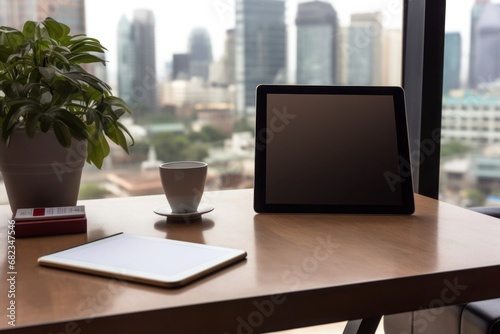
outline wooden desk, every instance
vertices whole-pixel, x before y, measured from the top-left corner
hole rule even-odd
[[[335,215],[257,215],[252,210],[252,189],[206,193],[206,201],[214,205],[216,210],[205,215],[201,222],[186,224],[166,224],[164,219],[151,211],[154,207],[166,203],[163,195],[102,200],[81,201],[86,207],[88,219],[88,234],[22,239],[16,239],[16,333],[258,333],[441,306],[477,300],[500,297],[500,222],[496,219],[420,196],[416,198],[416,212],[413,216]],[[166,289],[37,266],[36,260],[39,256],[122,231],[130,233],[245,249],[249,253],[246,260],[179,289]],[[1,225],[0,230],[1,330],[13,329],[7,323],[7,291],[6,228],[10,212],[6,205],[0,208]]]

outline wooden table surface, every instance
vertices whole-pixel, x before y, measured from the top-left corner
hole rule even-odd
[[[11,214],[8,206],[0,206],[0,282],[1,330],[12,330],[16,333],[135,333],[257,333],[448,305],[470,301],[500,297],[500,220],[421,196],[416,196],[416,214],[409,216],[395,215],[279,214],[258,215],[252,209],[252,189],[211,192],[205,194],[204,202],[214,205],[215,210],[203,216],[201,221],[190,223],[171,223],[153,213],[153,208],[165,203],[164,195],[81,201],[86,207],[88,222],[88,234],[16,239],[15,298],[9,298],[7,255],[7,223]],[[122,232],[244,249],[248,252],[247,259],[181,288],[168,289],[38,266],[36,261],[40,256],[118,232]],[[15,300],[15,327],[10,327],[7,308],[11,300]]]

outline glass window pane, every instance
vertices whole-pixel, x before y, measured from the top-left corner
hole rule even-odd
[[[403,0],[326,0],[318,1],[280,0],[186,0],[173,2],[152,0],[126,1],[77,0],[64,2],[47,0],[42,7],[31,0],[0,0],[0,25],[11,25],[19,28],[26,19],[40,20],[49,15],[70,25],[75,33],[84,33],[99,40],[108,50],[105,56],[107,67],[93,66],[88,69],[105,80],[113,87],[113,92],[129,103],[133,110],[132,117],[123,121],[133,134],[136,142],[128,155],[114,145],[101,171],[90,165],[85,166],[80,198],[140,195],[162,193],[157,167],[161,161],[186,160],[204,160],[210,164],[207,189],[253,187],[253,134],[255,87],[259,84],[374,85],[401,85],[402,69],[402,22]]]
[[[500,1],[456,0],[447,3],[443,92],[442,139],[440,197],[445,201],[464,206],[500,205],[500,80]]]

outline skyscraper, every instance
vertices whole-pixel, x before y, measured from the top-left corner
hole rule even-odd
[[[493,4],[488,0],[476,0],[471,13],[471,34],[470,53],[469,76],[469,84],[471,88],[476,88],[482,83],[486,83],[495,81],[500,78],[500,4]]]
[[[209,79],[211,85],[226,87],[234,85],[235,81],[235,48],[234,33],[234,29],[230,29],[226,31],[225,43],[223,54],[221,58],[213,63],[210,68],[210,72]],[[234,101],[234,96],[232,100]]]
[[[133,16],[132,30],[133,38],[133,44],[134,50],[136,50],[134,62],[133,98],[134,112],[138,116],[157,111],[157,89],[158,83],[156,75],[155,37],[155,24],[154,15],[151,10],[135,10]]]
[[[66,24],[71,28],[72,35],[85,33],[86,29],[85,24],[85,0],[79,0],[65,1],[57,0],[36,0],[37,10],[37,20],[39,21],[43,20],[47,17],[51,17]]]
[[[319,1],[311,1],[313,2],[300,3],[295,22],[297,26],[297,76],[296,80],[297,84],[308,84],[327,85],[338,84],[337,71],[337,47],[338,25],[337,14],[330,3]]]
[[[121,17],[118,27],[117,52],[118,50],[118,94],[127,104],[131,105],[132,101],[135,69],[135,51],[132,24],[125,15]]]
[[[23,25],[26,20],[37,20],[36,10],[37,8],[36,4],[36,0],[0,0],[0,26],[6,26],[13,27],[17,29],[22,29]]]
[[[403,40],[402,31],[396,27],[382,30],[383,35],[382,38],[382,54],[381,69],[380,73],[381,77],[380,84],[392,86],[397,85],[402,85],[403,52]]]
[[[183,79],[185,80],[189,78],[190,66],[190,55],[186,53],[175,53],[177,54],[173,54],[172,69],[172,75],[171,79],[174,80]]]
[[[61,1],[59,0],[0,0],[0,26],[3,25],[13,27],[17,29],[22,29],[25,21],[29,20],[42,21],[47,17],[51,17],[69,26],[72,34],[78,34],[85,33],[85,4],[84,0]]]
[[[235,52],[236,86],[236,94],[237,112],[245,116],[255,113],[255,89],[258,84],[286,83],[286,70],[287,44],[285,20],[285,0],[236,0]]]
[[[213,59],[212,56],[212,50],[210,36],[207,30],[203,28],[195,28],[191,33],[189,39],[189,57],[190,77],[197,77],[201,78],[206,81],[208,81],[209,67]]]
[[[353,14],[351,17],[351,25],[349,28],[349,34],[347,47],[347,51],[349,55],[348,68],[348,85],[380,85],[382,77],[381,75],[382,65],[382,48],[383,34],[380,13],[365,13],[363,14]]]
[[[225,82],[229,85],[233,85],[235,82],[235,33],[234,29],[226,30],[226,35],[224,53]]]
[[[133,14],[133,18],[130,22],[125,16],[121,18],[118,28],[118,87],[120,97],[126,101],[132,108],[134,117],[140,117],[152,112],[156,112],[158,108],[157,97],[157,89],[158,85],[156,72],[155,53],[155,25],[153,12],[150,10],[136,10]]]
[[[85,0],[73,0],[69,1],[53,0],[0,0],[0,26],[5,25],[21,30],[27,20],[38,21],[44,21],[48,16],[67,25],[71,30],[70,35],[86,34],[85,13]],[[94,63],[90,64],[84,64],[83,67],[89,72],[106,81],[106,70],[105,66],[99,63]],[[105,58],[105,55],[97,54],[97,56]]]
[[[443,90],[444,94],[448,94],[451,90],[460,88],[461,60],[461,54],[462,50],[461,41],[461,36],[459,32],[451,32],[445,34],[445,49],[444,53],[443,76]]]

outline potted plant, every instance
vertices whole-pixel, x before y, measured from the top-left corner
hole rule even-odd
[[[0,26],[0,165],[12,210],[22,207],[72,205],[76,204],[82,168],[86,161],[101,169],[104,158],[111,152],[107,137],[128,152],[128,145],[133,143],[133,137],[119,119],[130,111],[122,99],[112,95],[110,86],[86,70],[85,64],[106,62],[98,56],[106,51],[98,40],[82,35],[70,35],[70,27],[49,17],[41,22],[26,21],[22,31],[10,27]],[[51,185],[41,184],[39,180],[53,180]]]

